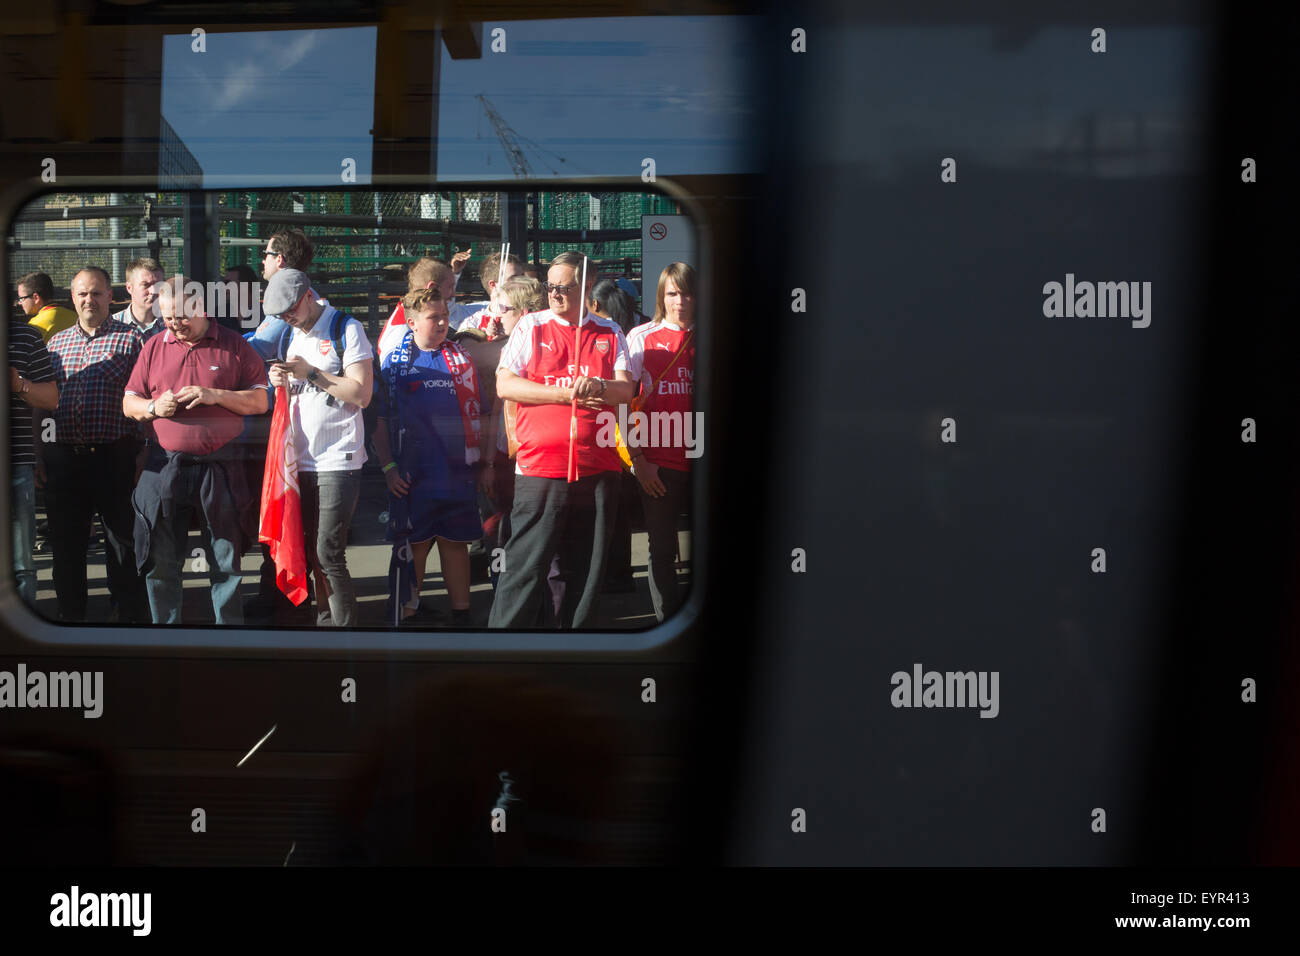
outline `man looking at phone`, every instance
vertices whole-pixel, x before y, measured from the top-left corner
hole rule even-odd
[[[362,411],[371,401],[373,386],[373,353],[361,323],[313,296],[306,273],[287,267],[270,276],[263,302],[264,313],[277,314],[294,329],[284,360],[270,365],[270,384],[287,387],[293,401],[290,418],[298,469],[307,564],[315,578],[318,623],[350,628],[357,624],[357,602],[345,555],[348,532],[359,495],[361,467],[366,460]]]

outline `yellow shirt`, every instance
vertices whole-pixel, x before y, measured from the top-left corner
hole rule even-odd
[[[76,313],[72,310],[58,305],[50,305],[41,309],[34,317],[29,320],[29,324],[39,330],[43,336],[43,340],[47,343],[53,335],[75,324],[77,320]]]

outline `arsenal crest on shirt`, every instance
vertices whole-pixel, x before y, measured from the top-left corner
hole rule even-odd
[[[323,357],[328,357],[332,347],[332,341],[328,340],[322,340],[318,347],[320,352]]]
[[[595,346],[597,351],[603,354],[608,352],[609,344],[607,340],[603,339],[598,339]]]

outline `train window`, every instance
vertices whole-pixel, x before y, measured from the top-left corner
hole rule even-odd
[[[692,485],[705,451],[704,396],[695,396],[696,354],[707,355],[707,324],[697,342],[694,320],[706,302],[695,226],[680,200],[660,191],[425,188],[405,189],[314,188],[215,192],[50,191],[28,202],[13,219],[7,254],[12,295],[10,449],[17,553],[11,586],[45,623],[115,625],[114,630],[43,628],[60,640],[134,627],[130,642],[209,641],[257,629],[314,631],[321,639],[356,629],[386,631],[402,639],[477,632],[599,632],[653,629],[687,602],[698,541],[691,524]]]

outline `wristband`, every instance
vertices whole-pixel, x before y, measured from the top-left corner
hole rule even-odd
[[[600,395],[603,397],[605,395],[607,382],[602,378],[597,380],[601,383],[601,391]]]
[[[397,462],[392,461],[382,467],[382,472],[386,474],[397,466]]]

